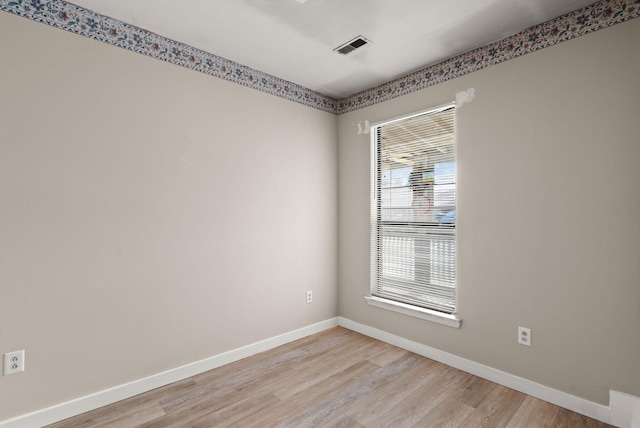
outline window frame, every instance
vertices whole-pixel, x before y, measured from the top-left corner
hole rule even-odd
[[[370,130],[371,160],[371,227],[370,231],[371,243],[371,262],[370,295],[365,297],[366,302],[370,305],[449,326],[459,328],[462,322],[457,315],[457,283],[454,279],[454,307],[451,313],[446,312],[405,301],[395,299],[378,291],[383,287],[377,280],[383,281],[379,263],[383,235],[379,231],[384,224],[381,215],[383,200],[381,196],[382,186],[381,187],[382,173],[379,160],[381,148],[377,130],[383,126],[411,119],[420,116],[437,113],[454,108],[453,114],[455,119],[455,103],[448,103],[443,105],[372,124]],[[418,222],[406,221],[401,223],[405,224],[407,228],[414,227],[418,230]],[[454,247],[457,240],[454,222],[453,226],[447,225],[452,231]],[[453,162],[457,161],[455,154],[455,127],[454,125]],[[458,265],[454,252],[454,265]],[[428,284],[425,288],[430,288],[434,284]],[[454,201],[454,211],[458,202]],[[387,220],[386,223],[396,223]]]

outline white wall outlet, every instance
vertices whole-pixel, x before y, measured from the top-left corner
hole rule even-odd
[[[523,327],[518,327],[518,343],[527,346],[531,346],[531,329]]]
[[[5,376],[25,371],[25,350],[20,350],[18,351],[10,352],[4,354],[4,376]]]
[[[306,298],[306,302],[307,304],[312,303],[313,299],[313,295],[312,291],[307,291]]]

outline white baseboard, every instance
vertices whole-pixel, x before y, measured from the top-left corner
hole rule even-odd
[[[611,424],[618,427],[625,428],[640,428],[640,398],[627,394],[615,391],[610,391]]]
[[[338,325],[413,352],[551,403],[621,428],[640,428],[640,398],[611,390],[610,407],[589,401],[478,363],[381,330],[358,323],[342,317],[337,317],[230,351],[199,361],[154,375],[17,417],[0,422],[0,428],[34,428],[54,423],[181,380],[276,347],[331,328]]]
[[[98,408],[190,377],[227,364],[331,328],[338,325],[338,318],[333,318],[277,336],[176,368],[125,384],[121,385],[14,418],[0,422],[0,428],[29,428],[40,427],[72,417]]]
[[[346,328],[418,354],[499,384],[537,398],[606,423],[611,423],[611,411],[609,407],[580,398],[496,369],[484,365],[428,346],[372,327],[361,324],[343,317],[338,317],[339,325]]]

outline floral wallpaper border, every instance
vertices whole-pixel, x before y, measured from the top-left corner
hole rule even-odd
[[[529,28],[519,33],[483,47],[477,48],[414,72],[371,89],[360,92],[338,101],[336,114],[341,114],[353,111],[417,91],[526,54],[635,18],[640,17],[640,0],[602,0],[585,7]]]
[[[0,0],[0,9],[32,20],[152,57],[271,94],[321,110],[336,113],[336,100],[332,98],[293,83],[181,43],[61,0]]]
[[[60,0],[0,0],[0,10],[15,14],[42,23],[204,73],[330,113],[342,114],[399,97],[547,47],[635,18],[640,17],[640,0],[601,0],[583,8],[527,29],[517,34],[486,46],[469,51],[381,85],[355,94],[345,99],[337,100],[296,84],[158,35]]]

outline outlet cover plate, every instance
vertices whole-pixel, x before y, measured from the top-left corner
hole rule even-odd
[[[518,327],[518,343],[527,346],[531,346],[531,329],[523,327]]]
[[[20,350],[18,351],[10,352],[4,354],[4,376],[5,376],[25,371],[25,350]]]

